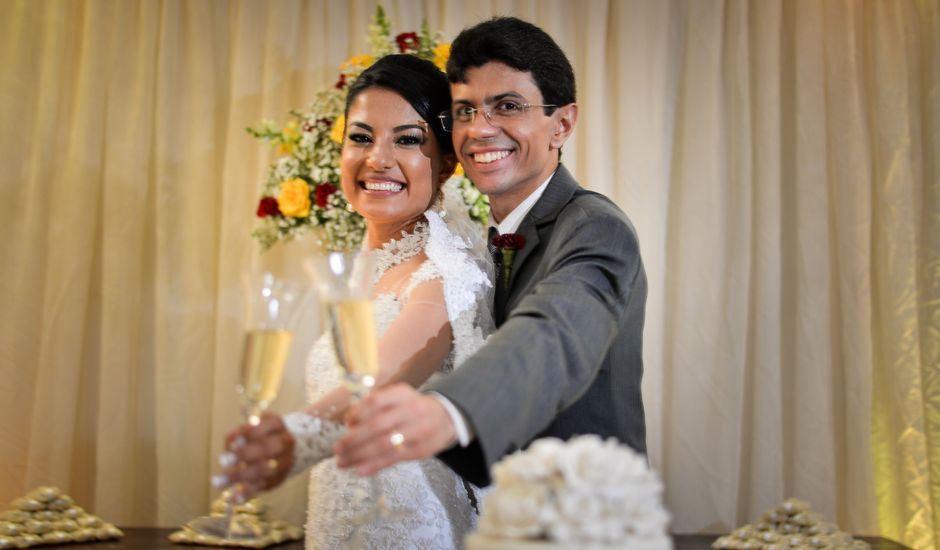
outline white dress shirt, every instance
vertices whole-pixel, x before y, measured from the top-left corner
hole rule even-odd
[[[542,195],[554,174],[554,171],[542,184],[518,205],[500,222],[496,223],[491,209],[489,215],[489,227],[496,227],[500,234],[511,233],[516,231],[525,217]],[[457,443],[462,447],[468,446],[475,437],[465,417],[453,403],[444,396],[436,392],[428,393],[437,399],[445,409],[450,417],[457,436]]]

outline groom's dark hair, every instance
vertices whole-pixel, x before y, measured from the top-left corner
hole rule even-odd
[[[492,61],[500,62],[518,71],[530,72],[543,97],[543,103],[561,106],[576,102],[576,88],[573,70],[565,54],[553,39],[539,27],[515,17],[496,17],[463,30],[452,43],[451,52],[447,64],[447,78],[451,83],[466,82],[467,69],[481,66]],[[552,109],[546,109],[547,115]]]

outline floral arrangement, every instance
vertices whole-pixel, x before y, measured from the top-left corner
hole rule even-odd
[[[260,226],[252,232],[264,251],[280,241],[288,241],[311,231],[319,246],[332,251],[355,249],[362,241],[366,225],[361,216],[351,210],[340,188],[340,158],[345,122],[343,114],[348,86],[377,59],[392,53],[413,54],[433,62],[443,70],[449,55],[450,45],[438,41],[439,37],[430,32],[426,23],[422,25],[420,33],[406,32],[392,37],[390,23],[380,5],[369,29],[369,42],[373,53],[354,56],[341,65],[338,79],[334,85],[317,93],[311,105],[304,111],[291,111],[289,120],[282,128],[272,121],[266,120],[246,130],[254,137],[270,144],[276,149],[277,158],[269,167],[257,208]],[[451,180],[460,192],[472,219],[485,226],[489,203],[459,168]]]
[[[666,533],[669,515],[662,505],[662,484],[657,474],[649,468],[645,457],[612,439],[604,440],[595,435],[584,435],[565,442],[552,438],[538,439],[527,450],[510,455],[492,468],[494,488],[485,498],[479,525],[480,534],[497,538],[549,540],[568,545],[621,543],[632,540],[651,542],[654,547],[671,548],[671,542]]]

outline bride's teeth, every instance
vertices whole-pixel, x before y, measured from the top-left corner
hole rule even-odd
[[[474,154],[474,158],[477,163],[483,163],[481,164],[491,163],[504,158],[509,155],[509,151],[496,151],[490,152],[480,153]]]
[[[364,186],[367,190],[380,191],[387,191],[396,192],[400,191],[404,187],[400,184],[391,182],[365,182]]]

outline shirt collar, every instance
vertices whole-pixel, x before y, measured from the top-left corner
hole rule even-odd
[[[525,217],[531,210],[544,192],[548,184],[554,175],[554,171],[543,183],[510,212],[499,224],[495,223],[491,209],[489,215],[489,227],[496,227],[500,234],[513,233],[516,231]]]

